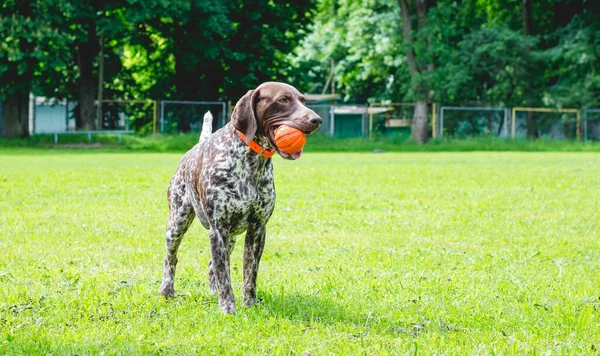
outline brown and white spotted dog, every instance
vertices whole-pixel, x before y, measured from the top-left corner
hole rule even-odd
[[[195,217],[209,230],[211,256],[208,274],[211,293],[218,292],[219,306],[225,314],[235,314],[235,301],[230,278],[230,255],[234,248],[237,235],[246,232],[243,265],[243,304],[249,307],[256,303],[256,282],[258,269],[265,242],[266,226],[274,208],[275,200],[275,191],[271,156],[277,151],[284,159],[298,159],[302,153],[289,154],[279,151],[275,145],[274,134],[277,127],[284,124],[297,128],[309,134],[316,130],[323,121],[316,113],[306,107],[304,96],[294,87],[283,83],[267,82],[248,92],[237,102],[230,123],[212,134],[212,114],[206,113],[199,142],[184,155],[169,185],[168,194],[170,217],[166,232],[166,254],[163,279],[158,293],[166,297],[174,296],[174,279],[177,262],[177,251],[182,239]]]

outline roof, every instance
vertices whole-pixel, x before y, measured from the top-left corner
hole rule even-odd
[[[338,100],[341,96],[338,94],[304,94],[305,98],[306,97],[307,101],[315,102],[326,101]]]
[[[355,106],[351,106],[345,105],[343,106],[335,106],[334,113],[339,115],[350,114],[379,114],[390,111],[394,111],[394,108],[388,107],[377,107]]]

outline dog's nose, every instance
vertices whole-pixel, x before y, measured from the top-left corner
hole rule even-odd
[[[321,117],[317,116],[309,119],[309,122],[314,125],[318,125],[322,124],[323,121]]]

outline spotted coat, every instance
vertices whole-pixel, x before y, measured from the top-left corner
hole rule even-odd
[[[298,98],[286,116],[279,114],[290,105],[272,109],[279,95],[293,94],[301,96],[293,87],[278,83],[265,83],[253,91],[249,91],[237,104],[230,123],[210,135],[212,118],[208,112],[205,118],[200,142],[184,155],[169,185],[168,196],[170,215],[166,233],[166,254],[162,283],[158,293],[166,297],[174,297],[174,279],[177,262],[177,251],[184,235],[196,217],[209,232],[211,258],[209,264],[209,282],[211,293],[218,293],[220,307],[225,314],[235,314],[235,301],[230,278],[230,256],[234,248],[237,236],[246,232],[244,249],[242,298],[244,306],[252,306],[256,301],[256,281],[260,259],[264,248],[266,233],[266,224],[273,211],[276,197],[273,176],[272,159],[261,156],[251,150],[238,134],[237,130],[243,131],[249,141],[253,140],[264,147],[276,150],[273,137],[273,126],[289,124],[310,133],[317,129],[322,121],[315,113],[305,107]],[[283,158],[296,159],[299,155],[291,155],[277,151]]]

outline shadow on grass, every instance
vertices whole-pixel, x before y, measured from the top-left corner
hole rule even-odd
[[[300,294],[263,293],[259,297],[263,300],[258,306],[266,312],[271,315],[297,321],[307,322],[311,322],[315,321],[327,324],[349,323],[358,325],[365,322],[365,316],[359,314],[347,307],[341,304],[336,300],[324,298],[316,295],[308,294],[304,295]]]
[[[460,328],[441,319],[433,320],[428,319],[413,310],[406,310],[407,314],[415,315],[415,320],[399,320],[386,311],[374,310],[364,313],[357,312],[353,309],[359,309],[352,305],[345,305],[338,300],[309,294],[298,294],[264,293],[260,296],[263,300],[258,307],[269,316],[283,318],[303,324],[318,323],[329,325],[341,325],[350,327],[349,332],[366,333],[371,333],[396,337],[403,336],[412,337],[427,333],[447,334],[453,332],[460,332]]]

